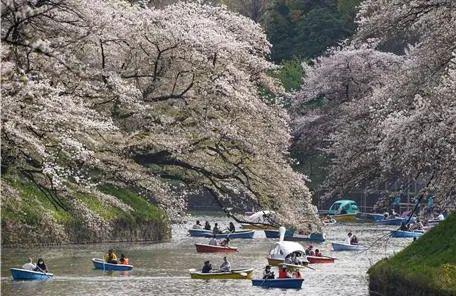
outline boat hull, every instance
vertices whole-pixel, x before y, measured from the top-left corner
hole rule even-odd
[[[361,251],[366,250],[366,247],[359,245],[352,245],[344,243],[334,243],[333,241],[332,246],[334,251]]]
[[[280,236],[279,230],[267,230],[265,229],[264,231],[266,238],[279,238]],[[294,230],[286,230],[285,235],[285,237],[292,237],[294,233]]]
[[[241,231],[222,233],[215,235],[216,239],[228,238],[232,239],[236,238],[245,239],[252,239],[254,235],[255,231],[253,230],[243,230],[245,231]],[[214,237],[214,235],[212,231],[208,230],[204,230],[190,229],[188,231],[191,237],[203,237],[210,238]]]
[[[231,272],[227,273],[220,273],[216,272],[208,273],[194,272],[190,272],[191,278],[194,279],[252,279],[253,275],[253,269],[241,269],[237,270],[232,270]]]
[[[391,231],[391,237],[396,238],[417,238],[423,235],[425,233],[418,231],[405,231],[397,230],[395,231]]]
[[[331,217],[335,219],[338,222],[355,222],[357,221],[356,214],[341,214],[337,215],[332,215]]]
[[[94,265],[94,268],[97,269],[107,271],[129,271],[133,269],[133,265],[117,264],[106,263],[103,259],[93,258],[92,261]]]
[[[304,279],[284,278],[282,279],[256,279],[252,280],[252,285],[261,287],[270,288],[294,289],[301,289],[303,282]]]
[[[309,261],[309,264],[313,264],[328,263],[334,263],[335,259],[335,258],[324,256],[307,256],[307,260]]]
[[[380,221],[384,220],[384,214],[376,213],[358,213],[357,215],[357,219],[364,221],[371,222]]]
[[[233,253],[238,251],[236,247],[216,246],[205,244],[195,244],[196,250],[199,253]]]
[[[319,233],[313,233],[309,235],[311,236],[299,235],[300,234],[296,235],[296,234],[292,236],[285,236],[284,239],[286,241],[305,241],[320,242],[324,242],[325,240],[325,238],[323,234]]]
[[[54,277],[52,273],[44,273],[36,271],[31,271],[19,268],[11,268],[10,270],[13,280],[34,280],[39,281],[48,280]]]
[[[272,258],[268,256],[268,257],[265,258],[268,260],[268,265],[274,266],[278,266],[284,263],[285,261],[285,259],[281,258]],[[304,266],[308,265],[309,262],[304,262],[303,265]]]
[[[260,230],[269,229],[270,227],[269,225],[255,224],[241,224],[241,228],[243,229],[252,230]]]
[[[400,226],[402,223],[407,221],[406,218],[393,218],[391,219],[387,219],[376,221],[374,222],[381,225],[396,225]]]

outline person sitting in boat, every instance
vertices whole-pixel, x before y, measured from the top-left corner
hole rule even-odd
[[[228,247],[229,245],[230,240],[228,237],[224,239],[220,244],[220,246]]]
[[[323,256],[319,249],[316,249],[315,252],[315,256],[322,257]]]
[[[197,220],[195,224],[194,224],[192,228],[195,229],[203,229],[203,226],[201,225],[199,220]]]
[[[356,245],[358,244],[358,240],[355,234],[354,236],[351,231],[350,233],[349,231],[348,235],[348,239],[347,237],[346,243],[352,245]]]
[[[224,262],[221,265],[219,269],[220,272],[230,272],[231,270],[231,265],[229,261],[228,262],[227,257],[223,257]]]
[[[202,273],[210,273],[212,270],[212,264],[211,266],[210,261],[205,261],[202,269]]]
[[[311,245],[309,245],[305,251],[306,255],[309,256],[315,256],[315,252],[313,250],[313,246]]]
[[[263,279],[274,279],[275,277],[275,275],[273,271],[271,271],[271,266],[269,265],[268,264],[265,268],[265,269],[263,273]]]
[[[105,262],[113,264],[117,264],[118,262],[116,254],[115,254],[113,249],[109,249],[108,252],[108,254],[106,254],[104,260],[105,258]]]
[[[211,230],[211,227],[208,221],[205,221],[204,231],[205,230]]]
[[[297,270],[293,271],[292,274],[292,278],[294,278],[298,279],[302,278],[302,276],[298,268]]]
[[[437,218],[437,220],[441,221],[445,220],[445,217],[441,211]]]
[[[39,271],[45,273],[47,273],[48,272],[47,267],[43,259],[41,258],[38,259],[35,269],[33,270],[35,271]]]
[[[229,225],[229,229],[228,227],[229,232],[235,233],[234,232],[236,231],[235,226],[232,221],[231,223],[230,221]]]
[[[412,230],[424,230],[424,226],[422,222],[421,222],[419,218],[418,218],[416,222],[413,226]]]
[[[120,264],[128,265],[129,263],[128,257],[127,259],[124,254],[121,254],[119,261],[119,265]]]
[[[409,225],[404,222],[402,222],[400,228],[401,231],[410,231],[410,229]]]
[[[36,267],[35,263],[34,265],[33,262],[33,261],[31,257],[29,257],[28,260],[28,262],[23,265],[22,268],[22,269],[27,270],[34,271]]]
[[[218,227],[218,223],[215,223],[213,229],[213,233],[214,235],[219,234],[221,233],[220,229]]]
[[[213,235],[213,236],[209,242],[209,245],[217,246],[218,244],[218,242],[216,238],[216,235]]]
[[[290,277],[287,270],[286,266],[283,266],[279,268],[279,274],[278,278],[290,278]]]

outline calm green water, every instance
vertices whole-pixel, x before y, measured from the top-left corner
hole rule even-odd
[[[78,245],[51,248],[17,249],[3,249],[1,256],[1,289],[2,295],[125,295],[187,295],[197,296],[210,295],[342,295],[368,295],[367,268],[378,260],[399,250],[412,241],[408,239],[389,239],[388,244],[380,244],[361,254],[349,252],[332,252],[330,242],[343,240],[349,230],[356,233],[362,244],[370,244],[387,232],[389,226],[377,226],[370,224],[338,224],[326,227],[327,239],[325,243],[313,245],[325,253],[339,259],[333,264],[319,264],[313,265],[317,270],[304,270],[304,284],[301,290],[264,289],[252,286],[249,280],[193,280],[189,277],[188,268],[201,268],[203,260],[210,259],[214,267],[222,263],[222,255],[196,253],[194,243],[208,241],[203,238],[192,238],[187,236],[187,230],[194,221],[190,221],[185,225],[173,226],[173,238],[171,242],[156,244],[112,244]],[[239,247],[240,253],[228,256],[233,268],[244,267],[255,267],[255,277],[260,277],[263,269],[267,262],[265,257],[274,240],[266,239],[263,232],[256,232],[254,240],[233,240],[231,245]],[[10,279],[9,268],[22,266],[28,256],[45,258],[49,268],[55,275],[54,279],[46,282],[15,282]],[[95,270],[90,260],[95,257],[101,258],[106,250],[112,247],[126,254],[135,267],[130,273],[111,273]],[[213,216],[199,216],[194,219],[207,220],[224,225],[228,225],[229,219]]]

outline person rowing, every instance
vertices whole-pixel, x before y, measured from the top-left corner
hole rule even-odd
[[[202,273],[210,273],[212,270],[212,266],[210,262],[211,261],[205,261],[202,269]]]
[[[273,271],[271,271],[271,267],[272,266],[268,265],[265,268],[264,272],[263,270],[263,279],[274,279],[275,277],[275,275]]]
[[[228,229],[230,233],[231,232],[234,233],[236,231],[235,226],[233,222],[230,222],[229,225]]]
[[[45,273],[49,272],[48,271],[47,267],[43,259],[41,258],[38,259],[35,269],[33,270],[35,271],[39,271]]]

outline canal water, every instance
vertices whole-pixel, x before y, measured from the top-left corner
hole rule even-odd
[[[249,280],[191,280],[188,270],[192,268],[201,269],[204,260],[210,260],[215,268],[222,263],[222,255],[196,253],[194,243],[207,242],[206,238],[194,238],[187,236],[187,231],[196,219],[218,223],[223,226],[228,225],[230,219],[213,215],[208,216],[196,215],[187,224],[173,225],[173,236],[170,242],[154,244],[101,244],[25,249],[3,249],[1,256],[1,295],[51,295],[61,296],[68,295],[187,295],[195,296],[220,295],[316,295],[368,295],[368,278],[366,274],[367,269],[377,261],[400,250],[410,243],[410,239],[384,239],[378,240],[394,227],[358,223],[348,224],[337,224],[325,227],[327,241],[320,244],[313,244],[315,248],[319,248],[323,253],[338,258],[334,264],[316,264],[312,265],[316,270],[305,269],[303,273],[305,279],[302,290],[264,289],[252,286]],[[255,269],[254,277],[261,277],[262,271],[267,262],[265,257],[275,240],[266,239],[263,232],[257,231],[254,239],[232,239],[232,245],[239,248],[239,253],[227,255],[233,268],[249,267]],[[28,256],[45,258],[48,267],[55,275],[54,279],[46,282],[34,282],[12,281],[10,275],[9,268],[22,266]],[[125,253],[135,268],[129,273],[105,272],[93,269],[91,258],[102,258],[108,248],[115,248],[118,254]],[[374,245],[365,253],[331,251],[331,241],[343,241],[349,230],[357,235],[362,245]]]

